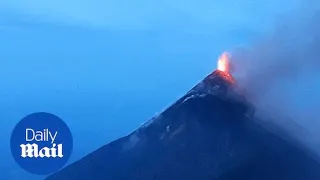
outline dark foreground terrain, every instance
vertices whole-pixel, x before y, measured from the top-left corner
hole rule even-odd
[[[119,139],[104,146],[47,178],[47,180],[320,180],[320,165],[310,152],[279,128],[271,124],[263,125],[252,118],[253,108],[240,96],[233,92],[232,87],[223,77],[223,73],[215,71],[160,115],[150,120],[146,124],[127,136]]]

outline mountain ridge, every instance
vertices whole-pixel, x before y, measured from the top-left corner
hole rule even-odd
[[[282,132],[281,127],[277,133],[267,130],[253,119],[254,107],[232,88],[234,84],[222,71],[214,71],[182,97],[156,117],[152,118],[139,128],[128,135],[112,142],[102,147],[47,178],[47,180],[84,180],[89,179],[128,180],[174,180],[178,179],[185,180],[220,180],[227,179],[264,180],[290,179],[295,180],[315,180],[320,177],[320,165],[303,150],[302,145],[294,140],[286,140],[279,136]],[[311,168],[306,169],[299,163],[304,163]],[[251,172],[250,168],[256,170]]]

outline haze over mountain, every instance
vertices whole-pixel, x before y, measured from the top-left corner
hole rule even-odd
[[[290,129],[291,133],[295,136],[302,138],[306,144],[320,155],[320,136],[319,123],[320,116],[318,110],[320,106],[320,53],[319,49],[320,41],[320,26],[319,22],[320,14],[320,1],[307,0],[301,2],[299,7],[279,17],[275,25],[273,32],[256,39],[249,47],[243,48],[237,48],[233,50],[234,75],[240,87],[246,90],[246,96],[256,107],[259,113],[257,115],[265,119],[271,117],[277,121],[284,128]],[[305,137],[306,134],[291,128],[289,123],[281,121],[281,119],[289,119],[302,126],[308,130],[308,138]],[[256,6],[257,9],[264,9],[260,6]]]

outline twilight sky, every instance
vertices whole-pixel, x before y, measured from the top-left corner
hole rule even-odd
[[[75,160],[110,141],[127,134],[176,100],[215,68],[216,60],[220,53],[239,47],[250,45],[257,38],[273,32],[275,24],[279,18],[299,5],[299,0],[271,0],[267,1],[231,0],[220,0],[214,1],[204,0],[150,1],[138,0],[134,1],[114,0],[5,0],[0,2],[0,82],[2,86],[0,90],[0,115],[2,135],[0,139],[2,149],[0,168],[0,179],[36,178],[22,170],[14,163],[9,150],[10,133],[15,124],[26,115],[34,112],[43,111],[54,113],[63,119],[71,128],[74,138],[74,152],[70,161]]]

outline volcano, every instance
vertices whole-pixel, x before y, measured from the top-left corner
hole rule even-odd
[[[72,164],[46,178],[46,180],[320,180],[320,165],[315,157],[300,143],[279,127],[273,124],[262,123],[253,118],[254,108],[246,99],[235,91],[233,82],[228,74],[217,69],[209,75],[166,110],[159,115],[151,119],[145,124],[127,136],[114,141],[102,147]]]

